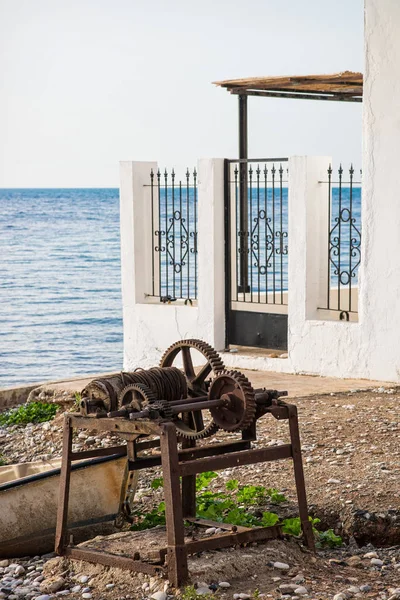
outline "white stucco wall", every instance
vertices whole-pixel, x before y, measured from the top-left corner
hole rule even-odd
[[[137,367],[147,368],[156,365],[165,349],[179,339],[192,338],[201,338],[217,349],[223,349],[225,331],[224,308],[224,238],[219,235],[224,222],[223,187],[223,159],[206,159],[198,161],[198,188],[199,198],[198,221],[198,301],[192,306],[181,303],[163,304],[147,296],[151,289],[151,262],[153,241],[151,237],[151,201],[149,184],[151,168],[156,173],[157,162],[136,162],[128,161],[120,163],[120,214],[124,343],[124,370],[130,370]]]
[[[400,178],[399,158],[400,152],[400,52],[400,2],[396,0],[365,0],[365,61],[363,129],[363,200],[362,223],[363,230],[362,249],[363,270],[360,291],[360,319],[363,323],[362,345],[367,349],[367,365],[370,376],[396,381],[400,380],[400,226],[400,204],[399,200]]]

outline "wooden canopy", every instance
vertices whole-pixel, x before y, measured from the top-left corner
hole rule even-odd
[[[230,93],[245,96],[263,96],[323,100],[355,102],[362,102],[363,84],[363,74],[354,72],[346,71],[339,73],[327,75],[285,76],[273,77],[261,77],[220,81],[213,84],[227,89]]]

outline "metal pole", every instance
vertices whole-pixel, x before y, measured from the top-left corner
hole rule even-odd
[[[246,293],[250,291],[248,283],[248,244],[249,240],[248,229],[248,183],[247,179],[248,139],[247,110],[247,95],[239,95],[239,159],[246,159],[239,164],[239,201],[240,205],[239,216],[239,262],[240,268],[238,286],[238,293]]]

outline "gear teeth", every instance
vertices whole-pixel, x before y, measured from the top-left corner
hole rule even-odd
[[[124,399],[130,391],[135,391],[139,393],[140,399],[139,401],[142,408],[157,401],[157,397],[156,396],[149,387],[144,384],[137,383],[135,384],[130,384],[124,387],[121,391],[118,397],[118,406],[122,407],[129,406],[130,402],[127,400],[124,404]]]
[[[150,405],[151,409],[156,411],[159,412],[164,419],[172,420],[173,418],[172,408],[168,402],[163,400],[159,400],[155,402],[154,402]]]
[[[211,345],[199,339],[187,339],[185,340],[180,340],[171,345],[164,353],[160,361],[160,367],[165,368],[173,365],[174,360],[184,346],[195,349],[201,353],[206,359],[210,365],[214,376],[222,372],[226,368],[219,355]],[[218,431],[219,427],[213,420],[201,431],[193,431],[192,433],[181,427],[179,421],[175,421],[177,432],[180,438],[192,440],[203,439],[211,436]]]
[[[225,370],[223,372],[219,373],[212,383],[209,392],[209,398],[213,400],[212,392],[212,388],[219,379],[225,378],[229,378],[235,382],[239,387],[242,393],[243,410],[242,415],[238,415],[240,421],[234,425],[230,423],[224,423],[223,417],[220,410],[217,408],[211,410],[214,419],[220,427],[226,431],[231,432],[247,429],[254,421],[256,416],[257,406],[255,399],[255,392],[249,380],[241,372],[234,370],[233,371]],[[219,391],[219,396],[223,395],[220,389]]]

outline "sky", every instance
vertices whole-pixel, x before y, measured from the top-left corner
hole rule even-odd
[[[0,0],[0,187],[119,187],[119,160],[156,160],[161,167],[193,167],[198,158],[213,157],[236,158],[238,154],[237,97],[210,83],[217,80],[264,75],[292,75],[339,72],[344,70],[363,71],[363,0],[196,0],[4,0]],[[332,156],[335,163],[360,165],[362,104],[281,99],[249,98],[249,157],[315,155]]]

